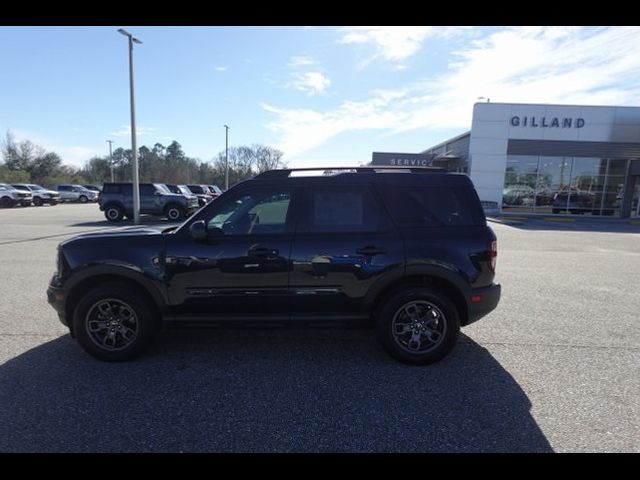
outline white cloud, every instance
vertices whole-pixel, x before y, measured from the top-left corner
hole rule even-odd
[[[313,66],[318,64],[318,61],[313,58],[309,56],[294,56],[289,59],[288,66],[293,68]]]
[[[288,83],[287,86],[304,92],[310,95],[320,94],[330,86],[331,82],[329,78],[319,72],[307,72],[303,73],[292,73],[293,80]]]
[[[414,82],[399,89],[373,92],[368,99],[357,101],[344,100],[338,107],[324,111],[296,108],[286,109],[264,103],[262,107],[276,117],[266,126],[280,136],[279,148],[283,150],[290,160],[326,142],[343,132],[372,130],[385,130],[388,134],[423,128],[467,130],[471,124],[472,106],[480,95],[500,102],[632,105],[640,103],[640,86],[637,82],[640,72],[640,56],[629,54],[640,49],[640,28],[519,27],[501,29],[483,38],[470,40],[452,54],[447,70],[444,74]],[[390,47],[388,58],[398,58],[412,49],[398,50]],[[355,32],[350,38],[352,42],[360,41]]]
[[[229,67],[227,66],[217,66],[213,69],[219,72],[224,72],[228,71]]]
[[[131,129],[130,125],[123,125],[116,131],[109,134],[113,136],[120,137],[131,136]],[[149,134],[156,131],[157,129],[153,127],[136,126],[136,136],[140,136]]]

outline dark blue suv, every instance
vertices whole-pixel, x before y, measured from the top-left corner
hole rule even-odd
[[[501,286],[495,283],[496,237],[488,224],[473,186],[468,176],[427,168],[355,168],[307,170],[273,170],[234,186],[181,225],[163,229],[150,228],[82,235],[59,244],[58,267],[48,290],[48,299],[85,350],[104,361],[128,360],[144,350],[163,324],[226,324],[237,321],[248,325],[272,324],[325,325],[363,324],[376,328],[383,346],[394,358],[410,364],[426,364],[441,359],[453,349],[461,327],[479,319],[497,307]]]

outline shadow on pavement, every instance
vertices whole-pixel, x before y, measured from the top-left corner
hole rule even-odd
[[[329,452],[354,451],[549,452],[553,450],[530,414],[531,403],[512,376],[482,347],[463,335],[453,353],[441,362],[428,367],[409,367],[389,359],[378,345],[371,330],[200,330],[196,331],[170,331],[160,337],[151,351],[137,361],[120,364],[101,363],[86,355],[68,335],[34,348],[0,366],[0,451],[312,451]]]
[[[526,230],[580,231],[618,233],[640,233],[640,219],[597,218],[593,217],[582,217],[578,216],[574,217],[559,216],[555,217],[551,215],[543,217],[539,216],[515,216],[506,215],[498,217],[489,217],[488,220],[495,223],[502,223],[508,226]]]

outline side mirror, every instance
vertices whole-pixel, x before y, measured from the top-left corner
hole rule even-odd
[[[207,228],[206,224],[204,220],[200,220],[190,224],[189,231],[192,238],[199,241],[206,239],[208,235]]]

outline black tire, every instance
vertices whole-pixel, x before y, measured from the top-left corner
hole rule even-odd
[[[176,204],[171,204],[166,207],[164,212],[166,217],[170,221],[180,221],[184,219],[186,215],[185,209],[181,206]]]
[[[443,293],[435,289],[416,285],[404,288],[391,294],[381,306],[377,320],[378,337],[387,353],[394,358],[404,363],[412,365],[425,365],[438,361],[450,353],[456,343],[460,328],[460,317],[457,309],[451,300]],[[412,305],[416,305],[419,320],[413,323],[404,308]],[[414,334],[419,336],[419,342],[413,342]],[[417,343],[418,349],[410,348]],[[426,341],[423,349],[422,341]]]
[[[5,208],[12,208],[15,204],[14,200],[8,197],[4,197],[0,198],[0,207]]]
[[[43,201],[42,198],[38,197],[34,197],[33,200],[33,204],[36,206],[41,206],[43,205]]]
[[[73,322],[74,333],[81,346],[87,353],[100,360],[111,362],[117,362],[130,360],[141,354],[151,343],[158,329],[156,315],[153,308],[145,299],[144,293],[129,285],[112,282],[95,288],[86,293],[79,301],[74,311]],[[98,308],[106,303],[113,307],[110,311],[114,313],[113,322],[120,321],[120,327],[116,326],[112,328],[108,326],[98,330],[104,324],[109,324],[109,320],[102,320],[105,316],[98,316]],[[113,333],[113,341],[107,341],[107,346],[101,346],[100,338],[105,329]],[[124,328],[133,332],[128,340],[119,328]],[[132,314],[127,317],[135,320],[114,320],[125,318],[124,314],[128,309]],[[105,332],[104,339],[111,333]],[[121,305],[127,305],[123,312]],[[118,342],[122,342],[122,346],[118,347]],[[95,331],[90,333],[90,328]]]
[[[54,206],[58,204],[58,201],[52,200],[54,201],[50,201],[49,204],[52,206]]]
[[[120,206],[116,204],[110,204],[104,207],[104,214],[106,219],[111,222],[118,222],[122,220],[124,216],[124,209]]]
[[[84,195],[81,195],[78,200],[79,200],[80,203],[87,203],[88,201],[88,197]]]

